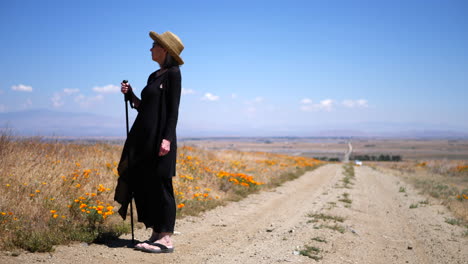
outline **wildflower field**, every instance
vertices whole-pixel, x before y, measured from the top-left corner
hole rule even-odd
[[[128,219],[124,222],[116,212],[118,204],[113,201],[114,189],[118,178],[117,168],[122,146],[96,143],[92,145],[44,141],[39,138],[18,139],[6,133],[1,133],[0,141],[0,249],[22,248],[31,251],[52,251],[54,245],[74,241],[97,242],[116,237],[130,231]],[[182,146],[178,149],[177,172],[174,182],[178,217],[186,215],[194,215],[229,201],[238,200],[256,191],[277,186],[283,182],[298,177],[306,171],[316,167],[322,163],[316,159],[259,152],[219,151],[209,151],[189,146]]]

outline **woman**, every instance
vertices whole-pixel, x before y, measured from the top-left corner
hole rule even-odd
[[[118,169],[120,176],[118,182],[114,199],[122,205],[118,213],[125,219],[128,206],[134,196],[139,222],[143,222],[147,228],[152,228],[153,232],[151,236],[146,242],[137,244],[135,248],[141,250],[154,253],[172,253],[174,249],[171,239],[174,230],[176,209],[172,183],[172,178],[176,173],[176,154],[177,146],[176,129],[181,91],[181,76],[179,66],[184,63],[180,55],[184,47],[180,39],[174,33],[167,31],[160,35],[151,31],[150,36],[154,41],[151,51],[152,59],[159,64],[160,69],[150,75],[146,86],[141,93],[141,100],[134,94],[130,83],[121,83],[121,90],[131,102],[131,106],[137,110],[138,114],[125,143]]]

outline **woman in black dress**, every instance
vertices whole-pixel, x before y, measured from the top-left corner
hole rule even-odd
[[[125,220],[129,203],[133,194],[135,201],[139,222],[143,222],[147,228],[152,228],[153,232],[150,238],[145,242],[137,244],[135,248],[148,252],[159,253],[173,252],[174,249],[171,238],[174,231],[176,208],[172,183],[172,178],[176,173],[177,142],[176,129],[181,91],[181,75],[179,67],[184,63],[180,55],[184,47],[181,41],[176,35],[169,31],[159,34],[151,31],[150,36],[154,41],[151,51],[153,61],[159,63],[160,69],[150,75],[146,86],[141,93],[141,100],[135,95],[129,83],[121,83],[121,90],[130,100],[131,106],[137,110],[138,114],[125,143],[118,169],[120,176],[118,182],[114,199],[122,205],[119,212]]]

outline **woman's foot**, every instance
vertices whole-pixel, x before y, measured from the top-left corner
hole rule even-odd
[[[137,249],[142,250],[140,249],[144,248],[144,244],[153,243],[161,238],[161,234],[153,231],[152,234],[149,239],[141,243],[136,244],[135,247]]]
[[[141,243],[141,248],[157,253],[158,252],[164,253],[168,252],[172,252],[174,248],[173,245],[172,241],[170,237],[170,234],[166,233],[162,233],[162,237],[154,242],[155,243]],[[160,245],[162,246],[158,246],[158,244]]]

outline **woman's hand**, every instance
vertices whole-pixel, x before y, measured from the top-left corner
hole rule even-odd
[[[170,149],[170,141],[169,141],[165,139],[163,139],[161,145],[159,152],[159,156],[163,156],[169,153]]]
[[[125,94],[130,91],[131,92],[132,92],[132,88],[130,84],[128,83],[123,83],[122,81],[121,86],[121,91],[124,95]]]

